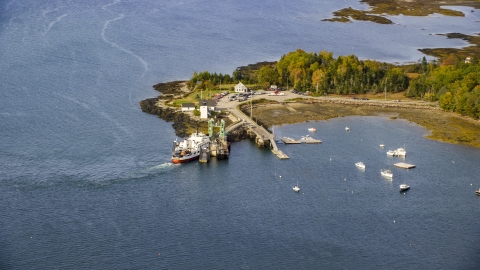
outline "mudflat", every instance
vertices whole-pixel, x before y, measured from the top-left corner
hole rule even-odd
[[[308,121],[325,120],[337,117],[354,116],[378,116],[387,117],[393,120],[402,119],[421,125],[431,132],[425,137],[435,140],[445,142],[471,146],[480,147],[480,122],[476,120],[463,117],[456,114],[445,112],[440,109],[403,107],[401,105],[389,107],[332,103],[324,103],[286,102],[284,103],[273,103],[257,105],[253,110],[254,118],[260,123],[268,127],[273,125],[292,124]]]

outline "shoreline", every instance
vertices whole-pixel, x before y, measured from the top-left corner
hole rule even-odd
[[[298,98],[289,92],[280,97],[264,96],[255,97],[258,99],[264,98],[266,102],[256,103],[253,107],[254,118],[260,124],[267,128],[276,125],[302,123],[308,121],[321,121],[338,117],[355,116],[378,116],[389,117],[393,120],[402,119],[420,125],[428,131],[426,138],[442,142],[476,147],[480,149],[480,121],[452,113],[444,111],[434,104],[409,100],[404,100],[400,102],[395,102],[391,99],[386,101],[382,100],[353,100],[347,97]],[[172,126],[178,136],[184,136],[197,127],[202,130],[207,128],[206,121],[202,121],[190,113],[184,113],[178,108],[168,106],[164,104],[168,100],[180,98],[186,93],[185,81],[175,81],[173,87],[171,83],[161,84],[169,87],[168,98],[159,97],[145,100],[140,102],[141,110],[147,113],[156,115],[168,122],[173,122]],[[247,102],[239,104],[234,101],[230,103],[222,98],[219,102],[219,107],[228,109],[228,107],[243,105],[251,109]],[[161,92],[160,87],[155,88]],[[236,142],[241,138],[235,138]]]
[[[480,121],[453,114],[434,107],[426,107],[413,105],[391,104],[384,106],[380,104],[368,104],[354,103],[346,101],[322,100],[323,101],[314,100],[316,101],[272,104],[254,108],[253,112],[258,122],[265,126],[269,127],[276,125],[303,123],[309,121],[327,121],[332,118],[354,116],[371,116],[388,117],[392,120],[401,119],[420,125],[428,131],[426,138],[440,142],[471,146],[480,148]],[[278,115],[282,115],[281,119],[279,119]]]

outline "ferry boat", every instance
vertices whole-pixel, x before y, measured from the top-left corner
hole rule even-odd
[[[198,159],[200,155],[202,147],[209,149],[210,145],[210,137],[202,133],[197,132],[192,134],[188,137],[179,142],[174,141],[172,149],[172,163],[176,164],[189,162]]]

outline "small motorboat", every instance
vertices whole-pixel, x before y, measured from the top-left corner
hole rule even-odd
[[[359,162],[355,163],[356,167],[360,168],[361,169],[365,169],[365,166],[363,162]]]
[[[292,189],[294,190],[292,191],[299,192],[300,190],[300,189],[298,185],[298,183],[295,185],[294,185]]]
[[[384,144],[380,144],[380,147],[383,148],[384,148],[385,145]]]
[[[349,127],[345,127],[346,132],[347,131],[350,131]]]
[[[479,189],[475,191],[476,195],[480,196],[480,189]]]
[[[389,178],[393,178],[393,173],[389,170],[382,170],[381,173],[382,176]]]
[[[405,191],[409,189],[411,187],[405,184],[402,184],[398,187],[400,187],[400,191]]]
[[[316,130],[316,128],[308,128],[308,131],[315,132]]]
[[[387,155],[390,156],[394,156],[395,155],[395,151],[393,150],[389,150],[388,152],[387,150]]]

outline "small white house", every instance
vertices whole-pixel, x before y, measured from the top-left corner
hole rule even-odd
[[[466,63],[471,63],[471,57],[466,57],[465,62]]]
[[[271,85],[270,88],[272,91],[276,91],[278,89],[277,85]]]
[[[235,88],[235,92],[240,93],[244,93],[248,92],[248,89],[243,83],[239,82],[236,86],[235,84],[234,90]]]
[[[216,109],[216,101],[214,100],[201,100],[199,101],[200,113],[200,118],[205,119],[207,119],[210,114],[210,111],[215,111]]]
[[[193,103],[182,103],[182,105],[181,110],[184,111],[191,111],[195,110],[195,104]]]

